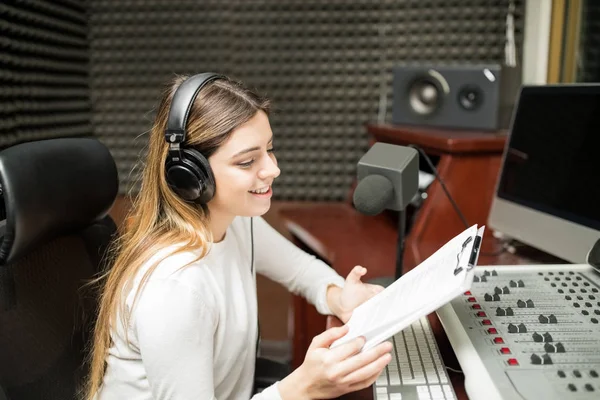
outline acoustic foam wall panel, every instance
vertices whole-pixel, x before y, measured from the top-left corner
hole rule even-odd
[[[91,3],[90,21],[91,71],[92,82],[93,122],[95,132],[110,149],[117,163],[121,180],[120,191],[126,193],[135,190],[139,169],[134,169],[147,144],[147,132],[151,128],[154,114],[164,84],[176,74],[190,74],[211,70],[225,72],[224,65],[229,52],[226,33],[227,14],[230,4],[226,1],[129,1],[116,1],[98,0]]]
[[[95,131],[111,149],[120,169],[123,192],[136,188],[137,171],[133,168],[144,148],[162,83],[174,73],[192,73],[210,70],[220,71],[242,81],[273,100],[274,110],[271,121],[275,137],[275,146],[282,173],[275,186],[275,198],[282,200],[344,200],[355,174],[355,163],[369,146],[364,124],[377,119],[381,90],[388,101],[386,121],[390,121],[392,67],[400,63],[440,62],[445,63],[499,62],[504,60],[505,24],[509,1],[471,0],[348,0],[240,1],[97,0],[91,3],[91,25],[92,91]],[[515,14],[517,50],[522,47],[524,1],[517,0]]]
[[[0,3],[0,148],[5,148],[16,143],[49,138],[92,135],[91,120],[91,105],[88,75],[89,54],[88,49],[86,3],[78,1],[7,0]]]

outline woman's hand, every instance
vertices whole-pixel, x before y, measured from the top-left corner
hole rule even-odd
[[[384,289],[383,286],[363,283],[360,278],[366,274],[367,269],[361,266],[355,266],[348,275],[343,289],[336,286],[329,286],[327,293],[327,298],[330,309],[343,323],[347,323],[354,309]]]
[[[290,400],[325,399],[338,397],[344,394],[365,388],[373,384],[385,366],[390,362],[392,346],[391,342],[384,342],[362,353],[359,353],[365,342],[364,338],[360,337],[333,349],[328,349],[332,343],[346,334],[348,330],[347,325],[330,329],[315,337],[312,341],[302,365],[278,384],[278,389],[283,400]]]

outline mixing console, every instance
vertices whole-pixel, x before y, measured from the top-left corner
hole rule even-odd
[[[516,266],[477,267],[472,289],[437,311],[446,332],[465,375],[465,388],[471,400],[514,399],[600,399],[600,275],[588,265],[528,265]]]

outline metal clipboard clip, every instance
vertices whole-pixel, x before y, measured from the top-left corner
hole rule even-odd
[[[467,267],[467,272],[474,268],[477,259],[480,246],[481,242],[481,236],[475,235],[473,247],[470,255]],[[457,255],[457,262],[456,266],[454,270],[454,276],[458,275],[463,269],[463,268],[459,266],[461,257],[466,247],[474,238],[470,236],[466,238],[466,239],[462,245],[460,252]]]

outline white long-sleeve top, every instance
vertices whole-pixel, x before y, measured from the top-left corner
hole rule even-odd
[[[107,368],[97,400],[204,400],[249,399],[252,394],[256,354],[257,322],[256,271],[281,284],[294,293],[302,295],[323,314],[330,314],[326,299],[326,289],[331,283],[343,287],[344,279],[323,262],[297,248],[259,217],[253,218],[254,266],[251,273],[251,247],[250,218],[237,217],[229,227],[223,240],[214,244],[206,257],[184,268],[198,254],[184,253],[170,256],[160,263],[143,288],[133,308],[133,302],[141,277],[152,263],[165,254],[159,254],[141,269],[125,299],[125,310],[130,316],[125,341],[125,329],[120,322],[111,331],[112,342],[107,359]],[[255,400],[281,400],[276,384],[251,398]]]

